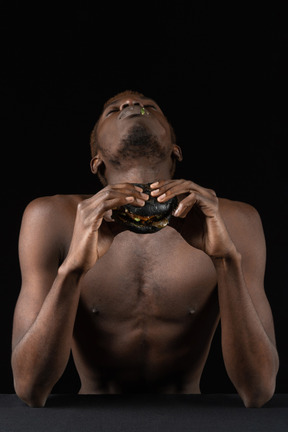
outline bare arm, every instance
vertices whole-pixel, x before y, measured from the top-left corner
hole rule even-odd
[[[185,198],[181,201],[174,216],[185,217],[194,205],[202,223],[202,231],[193,246],[201,249],[212,259],[217,273],[218,283],[218,293],[220,310],[222,334],[222,348],[225,365],[229,376],[243,400],[246,406],[261,406],[271,398],[275,390],[275,384],[278,367],[278,357],[275,340],[273,320],[269,304],[264,291],[264,276],[266,255],[264,235],[261,222],[258,213],[252,207],[242,203],[233,203],[222,199],[220,207],[218,199],[213,191],[201,187],[192,182],[183,180],[170,181],[153,186],[160,189],[154,195],[165,200],[174,195],[186,194]],[[186,240],[191,243],[188,237]]]
[[[271,398],[275,390],[275,382],[279,364],[276,346],[272,313],[264,289],[264,278],[266,258],[266,251],[264,235],[260,218],[256,210],[250,206],[237,203],[235,209],[226,220],[226,224],[233,239],[236,247],[235,253],[228,257],[213,260],[218,275],[218,291],[221,319],[223,357],[227,371],[238,392],[242,398],[246,406],[261,406]]]
[[[144,205],[145,201],[139,189],[126,184],[105,188],[93,197],[83,201],[78,205],[73,234],[68,254],[62,265],[59,265],[63,244],[61,224],[65,223],[65,214],[63,217],[63,208],[55,206],[55,198],[42,199],[32,202],[25,211],[22,224],[19,242],[19,250],[22,278],[22,285],[14,316],[12,351],[12,365],[16,394],[28,404],[32,406],[43,406],[51,390],[64,371],[70,354],[74,326],[80,295],[80,279],[108,249],[114,238],[107,233],[105,242],[99,243],[99,228],[107,211],[128,202],[138,205]]]
[[[57,237],[58,231],[55,227],[62,221],[55,219],[55,207],[50,200],[41,199],[29,205],[24,214],[19,241],[19,253],[22,277],[22,285],[14,316],[12,351],[12,364],[15,389],[18,396],[31,406],[43,406],[50,391],[62,374],[66,366],[70,352],[73,329],[79,298],[79,273],[74,273],[59,267],[60,253],[60,247]]]

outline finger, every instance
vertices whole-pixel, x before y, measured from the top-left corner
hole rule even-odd
[[[207,197],[216,197],[216,193],[212,189],[208,189],[201,186],[189,180],[173,180],[166,182],[157,182],[158,187],[151,192],[151,195],[157,197],[159,202],[164,202],[175,196],[183,194],[189,194],[195,191]],[[156,188],[156,183],[154,183],[154,184]]]
[[[166,185],[171,184],[169,183],[177,181],[175,180],[160,180],[162,181],[157,181],[151,184],[150,185],[150,189],[152,189],[154,193],[155,191],[155,189],[161,188]]]
[[[111,198],[107,200],[107,206],[108,204],[110,208],[117,208],[127,204],[131,204],[135,206],[139,206],[140,207],[145,205],[146,201],[146,200],[134,195],[127,195],[123,193],[118,193],[117,195],[109,197]]]
[[[181,179],[177,179],[175,180],[157,181],[150,185],[151,189],[153,189],[151,193],[154,196],[158,194],[158,195],[175,187],[181,187],[189,191],[189,189],[194,190],[195,190],[204,194],[216,196],[216,192],[211,189],[206,188],[197,184],[194,182],[190,180]]]
[[[131,183],[122,183],[124,184],[119,184],[111,185],[110,187],[117,190],[124,192],[122,193],[127,193],[132,195],[134,196],[136,191],[136,196],[142,197],[140,198],[146,200],[150,199],[149,198],[149,195],[143,192],[143,189],[139,186],[135,185]]]
[[[217,211],[218,207],[218,200],[216,196],[209,195],[211,197],[204,196],[204,195],[194,191],[192,191],[188,196],[181,201],[176,209],[173,214],[176,217],[186,217],[188,213],[192,208],[192,207],[197,206],[205,216],[209,217],[213,217]]]
[[[109,218],[113,210],[129,203],[139,207],[146,205],[144,200],[136,199],[133,197],[119,196],[114,198],[104,200],[98,203],[99,204],[90,209],[88,219],[92,222],[98,219],[105,218]]]
[[[189,196],[189,199],[183,199],[178,205],[173,214],[176,217],[185,218],[189,212],[193,207],[195,204],[197,200],[195,193],[194,196]]]
[[[116,189],[127,189],[127,188],[131,190],[135,190],[139,192],[143,192],[143,189],[139,186],[132,183],[121,183],[117,184],[114,184],[110,185],[111,188]]]
[[[190,181],[182,180],[176,180],[178,181],[165,182],[164,184],[160,184],[158,188],[153,190],[151,193],[152,196],[157,197],[158,202],[163,202],[167,201],[173,197],[189,193],[191,189],[191,183]]]
[[[112,210],[107,210],[109,211],[106,211],[103,217],[103,219],[107,222],[114,222],[114,219],[112,219]]]
[[[149,195],[144,193],[141,188],[135,187],[131,184],[123,184],[119,185],[112,185],[108,186],[94,196],[98,201],[98,197],[107,200],[119,198],[119,205],[124,205],[128,203],[132,203],[136,205],[144,205],[147,200],[149,199]]]
[[[144,206],[147,201],[141,197],[141,193],[139,191],[122,189],[109,188],[105,188],[91,198],[86,200],[83,204],[88,212],[91,213],[92,217],[103,217],[105,212],[122,206],[128,204],[132,204],[139,207]]]
[[[177,180],[166,180],[164,181],[157,181],[150,185],[151,190],[152,188],[151,195],[151,196],[156,197],[158,197],[158,201],[166,201],[175,196],[181,193],[174,189],[173,188],[182,181]]]
[[[132,204],[136,206],[144,206],[146,202],[146,201],[140,198],[139,198],[132,196],[125,196],[126,203],[124,204],[120,204],[122,205],[129,204],[127,203]]]

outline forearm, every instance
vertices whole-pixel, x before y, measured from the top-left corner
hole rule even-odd
[[[275,380],[278,368],[278,357],[274,339],[259,317],[250,295],[243,275],[241,255],[236,252],[230,259],[217,259],[213,260],[216,269],[218,280],[218,293],[221,319],[222,339],[222,346],[223,356],[227,372],[240,395],[243,397],[244,402],[248,405],[257,404],[257,402],[249,402],[249,397],[252,401],[257,399],[257,394],[268,394],[275,385]]]
[[[45,403],[46,399],[52,388],[61,376],[67,364],[70,355],[73,333],[74,324],[78,306],[80,293],[79,282],[80,275],[74,272],[70,272],[63,267],[60,267],[56,278],[45,300],[37,317],[29,329],[22,338],[13,348],[12,355],[12,364],[16,391],[22,399],[26,399],[29,404],[41,405]]]

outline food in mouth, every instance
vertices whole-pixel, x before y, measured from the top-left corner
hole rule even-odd
[[[128,204],[120,207],[112,211],[112,218],[118,223],[124,226],[131,231],[144,234],[149,233],[155,233],[168,225],[171,218],[172,213],[176,208],[178,204],[178,199],[174,197],[163,203],[159,202],[156,197],[152,197],[151,194],[150,183],[144,184],[134,183],[134,185],[141,187],[144,193],[148,194],[149,198],[143,207],[139,207]]]

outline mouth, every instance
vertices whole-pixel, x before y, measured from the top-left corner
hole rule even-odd
[[[142,116],[146,116],[146,117],[150,115],[149,112],[139,105],[132,105],[125,107],[120,113],[118,117],[119,120],[129,117]]]

